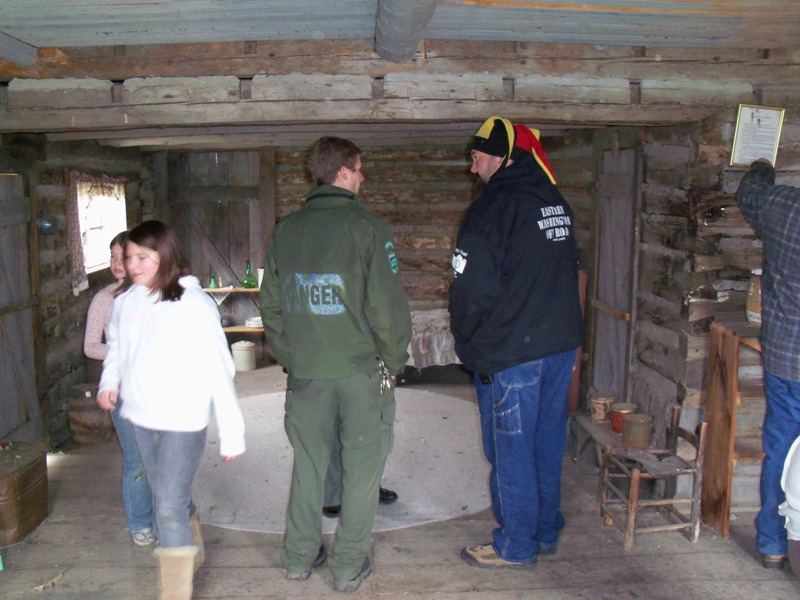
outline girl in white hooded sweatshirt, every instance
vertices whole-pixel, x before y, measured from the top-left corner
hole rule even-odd
[[[161,221],[146,221],[129,232],[125,252],[126,278],[117,290],[108,333],[109,352],[105,360],[98,395],[98,404],[106,410],[113,410],[120,393],[125,397],[121,415],[131,422],[154,497],[160,544],[155,551],[159,567],[159,581],[162,600],[190,600],[192,593],[194,573],[203,560],[203,547],[199,519],[191,497],[192,486],[204,452],[208,425],[213,413],[216,418],[220,439],[220,452],[224,462],[229,462],[245,451],[244,424],[233,381],[235,369],[215,304],[203,291],[196,277],[188,275],[188,265],[173,231]]]

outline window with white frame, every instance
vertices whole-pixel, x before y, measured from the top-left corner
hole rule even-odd
[[[109,267],[109,243],[119,233],[127,229],[125,186],[124,179],[105,176],[93,176],[81,173],[70,172],[70,182],[73,204],[70,216],[70,231],[73,293],[77,293],[88,287],[87,274]]]

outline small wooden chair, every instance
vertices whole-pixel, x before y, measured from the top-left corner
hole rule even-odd
[[[695,434],[679,426],[681,407],[676,405],[673,410],[665,448],[641,450],[625,448],[612,444],[606,444],[601,449],[600,477],[597,509],[607,527],[614,523],[624,534],[624,551],[632,551],[635,534],[687,529],[692,543],[698,542],[700,528],[700,510],[706,423],[699,424]],[[676,517],[679,522],[653,526],[636,526],[640,510],[655,509]],[[664,480],[663,491],[656,490],[654,499],[641,499],[640,494],[642,480]],[[676,497],[677,477],[682,475],[692,475],[691,495]],[[678,441],[680,437],[695,448],[695,458],[687,460],[677,456]],[[677,507],[689,507],[690,511],[687,517]],[[620,482],[628,482],[626,492]]]

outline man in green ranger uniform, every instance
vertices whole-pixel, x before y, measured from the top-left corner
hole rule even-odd
[[[307,164],[317,185],[307,196],[305,207],[278,222],[268,250],[260,296],[261,310],[265,331],[277,360],[288,372],[285,412],[285,429],[295,455],[282,558],[290,580],[304,580],[327,559],[321,540],[323,485],[334,442],[339,437],[343,470],[340,516],[328,565],[333,574],[335,591],[354,592],[371,573],[368,551],[384,465],[392,445],[395,410],[393,376],[404,370],[411,333],[410,311],[400,278],[393,240],[384,221],[366,211],[357,195],[363,181],[361,152],[350,140],[324,136],[312,146]]]

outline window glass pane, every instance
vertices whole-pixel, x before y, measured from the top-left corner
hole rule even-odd
[[[93,185],[87,182],[80,182],[78,186],[78,203],[81,237],[87,274],[107,268],[109,264],[109,243],[118,233],[127,229],[124,185],[118,184]]]

